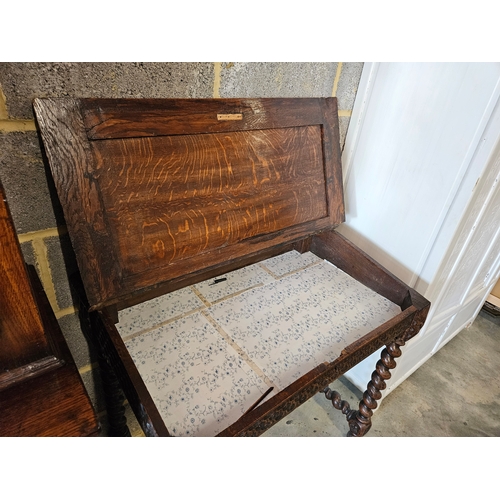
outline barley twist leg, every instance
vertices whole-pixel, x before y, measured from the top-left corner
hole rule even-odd
[[[334,408],[341,411],[345,415],[347,420],[351,419],[356,410],[351,409],[349,403],[346,401],[341,399],[341,395],[337,391],[333,391],[328,387],[322,391],[327,399],[331,401]]]
[[[364,436],[370,429],[372,424],[371,419],[373,415],[373,411],[377,406],[377,402],[382,396],[381,391],[385,389],[386,385],[385,381],[391,377],[390,371],[396,367],[396,363],[395,358],[400,357],[402,353],[400,347],[406,343],[401,340],[396,340],[383,349],[380,360],[376,363],[376,369],[372,374],[370,381],[359,405],[359,410],[353,413],[351,417],[348,421],[350,429],[348,435],[359,437]]]
[[[396,367],[396,363],[395,358],[400,357],[402,353],[400,347],[406,343],[402,340],[396,340],[383,349],[380,360],[376,363],[376,368],[372,375],[357,411],[352,409],[347,401],[341,399],[340,395],[337,391],[333,391],[328,387],[322,391],[327,399],[332,401],[332,405],[343,413],[346,417],[350,429],[347,436],[363,437],[370,429],[372,424],[371,419],[374,410],[377,406],[377,402],[382,396],[381,391],[385,389],[386,385],[385,381],[391,377],[390,370]]]

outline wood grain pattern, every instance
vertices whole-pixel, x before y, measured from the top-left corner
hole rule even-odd
[[[279,128],[284,126],[297,127],[324,123],[323,108],[326,101],[337,101],[333,98],[269,98],[267,99],[85,99],[81,101],[85,127],[90,140],[121,138],[148,137],[167,135],[184,135]],[[240,121],[221,121],[217,119],[217,114],[241,114],[244,118]]]
[[[91,307],[99,309],[127,299],[141,290],[146,291],[190,273],[216,266],[335,227],[344,220],[336,99],[323,99],[177,100],[36,99],[34,108]],[[242,113],[242,121],[218,121],[217,113]]]
[[[42,358],[46,359],[49,365],[53,363],[52,349],[45,334],[18,241],[7,204],[3,188],[0,183],[0,388],[8,385],[19,378],[45,368],[32,364]],[[33,367],[29,371],[28,366]]]
[[[292,226],[326,217],[328,213],[321,146],[321,129],[316,127],[308,127],[238,132],[230,134],[201,134],[194,136],[181,136],[105,141],[99,141],[92,144],[96,159],[96,174],[99,178],[104,208],[107,214],[111,231],[120,248],[119,255],[124,276],[163,266],[261,235],[277,232]]]
[[[31,286],[39,320],[43,327],[43,331],[58,355],[57,362],[48,369],[38,371],[16,381],[16,383],[0,390],[0,436],[21,437],[58,436],[56,437],[97,436],[99,432],[99,424],[89,398],[52,310],[34,268],[29,265],[27,277]]]
[[[98,184],[93,176],[94,168],[94,160],[87,140],[77,99],[36,99],[33,104],[46,153],[51,167],[56,188],[62,205],[65,218],[80,270],[87,277],[86,282],[87,292],[94,302],[100,302],[104,290],[113,290],[118,287],[121,279],[117,258],[110,238]]]
[[[334,228],[345,221],[345,212],[343,186],[343,180],[341,162],[340,137],[338,115],[337,99],[325,99],[322,109],[323,116],[322,131],[322,143],[324,158],[326,182],[327,193],[330,219]],[[334,168],[329,168],[330,164]]]
[[[73,367],[65,366],[44,375],[10,388],[0,393],[0,403],[2,410],[0,414],[0,436],[23,437],[61,437],[98,436],[99,428],[93,410],[78,374]]]

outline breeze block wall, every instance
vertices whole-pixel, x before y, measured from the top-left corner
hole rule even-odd
[[[71,294],[68,277],[77,267],[62,213],[48,167],[43,160],[32,110],[32,99],[39,97],[143,97],[156,98],[325,97],[334,96],[338,98],[341,141],[343,147],[363,64],[354,62],[306,63],[177,62],[173,63],[0,63],[0,180],[4,187],[26,262],[35,266],[101,422],[106,436],[106,416],[96,358],[81,331],[76,308]],[[141,432],[129,411],[128,419],[133,434],[140,436]]]

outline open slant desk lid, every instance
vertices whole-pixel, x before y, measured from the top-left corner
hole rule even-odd
[[[344,219],[337,108],[336,98],[258,99],[60,99],[35,99],[34,109],[91,308],[99,309],[197,271],[222,265],[282,244],[297,241],[306,236],[337,227]]]

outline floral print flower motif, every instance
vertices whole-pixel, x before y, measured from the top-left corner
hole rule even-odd
[[[361,284],[334,266],[311,255],[290,252],[264,262],[235,276],[245,277],[245,285],[230,284],[230,296],[214,294],[220,301],[209,307],[187,288],[122,312],[119,325],[127,347],[170,432],[177,436],[213,436],[233,423],[272,385],[276,393],[321,363],[334,361],[345,347],[401,312],[400,308]],[[265,268],[281,278],[261,278]],[[201,283],[197,291],[207,290],[206,283]]]

